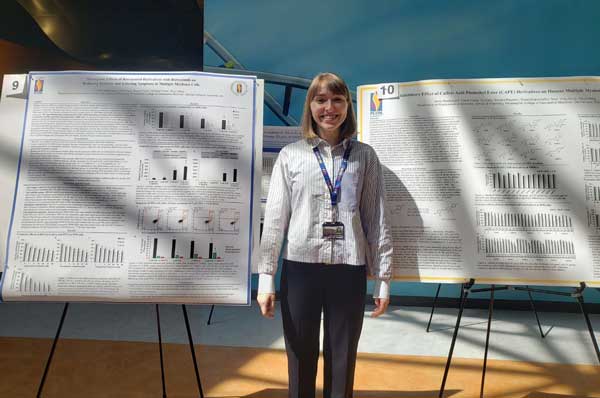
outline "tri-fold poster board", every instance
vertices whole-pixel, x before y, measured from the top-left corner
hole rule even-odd
[[[266,196],[268,172],[281,145],[299,138],[298,128],[267,128],[266,161],[263,165],[263,82],[253,77],[184,72],[97,72],[71,71],[5,75],[0,106],[0,183],[0,237],[5,245],[1,300],[163,302],[218,304],[249,304],[251,266],[257,251],[262,200]],[[434,282],[460,282],[474,277],[480,283],[559,285],[600,284],[600,77],[571,77],[418,81],[360,86],[357,91],[358,139],[373,145],[383,165],[394,246],[394,275],[396,280]]]

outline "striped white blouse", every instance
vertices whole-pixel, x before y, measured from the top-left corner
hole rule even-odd
[[[331,197],[313,150],[318,145],[331,180],[334,184],[341,164],[344,152],[351,139],[347,139],[334,147],[320,138],[301,140],[288,145],[282,149],[273,167],[266,207],[261,244],[261,260],[258,267],[259,277],[259,293],[275,293],[274,276],[277,270],[279,256],[289,260],[309,263],[367,265],[370,274],[376,280],[373,297],[389,298],[389,282],[392,271],[392,244],[391,233],[386,218],[384,202],[385,193],[381,166],[374,150],[366,144],[353,140],[347,168],[341,182],[341,190],[338,201],[338,220],[345,225],[345,238],[341,240],[323,239],[322,223],[332,221]],[[287,232],[287,242],[283,244]]]

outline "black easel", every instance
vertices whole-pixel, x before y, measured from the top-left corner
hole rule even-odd
[[[540,334],[543,339],[547,335],[543,332],[538,313],[533,299],[530,291],[528,289],[528,296],[531,307],[534,313]],[[442,284],[439,282],[436,292],[432,306],[430,315],[428,323],[426,328],[426,332],[429,333],[432,320],[438,299]],[[496,290],[517,290],[511,286],[507,286],[503,288],[496,288]],[[461,287],[460,294],[460,299],[462,300],[463,293],[463,289]]]
[[[475,282],[474,278],[469,280],[471,281],[462,284],[460,305],[454,332],[447,361],[441,386],[440,388],[439,397],[443,397],[443,394],[448,373],[455,344],[465,303],[467,299],[471,289]]]
[[[36,397],[40,398],[45,382],[49,369],[55,350],[62,328],[69,307],[69,303],[67,301],[64,305],[63,311],[51,349],[49,356],[46,362],[45,368],[40,383]]]
[[[160,363],[161,369],[162,395],[163,398],[167,398],[166,391],[165,377],[164,368],[163,356],[162,345],[162,339],[160,323],[160,319],[159,304],[156,304],[155,307],[157,323],[157,330],[159,346]]]
[[[215,306],[216,305],[212,305],[210,311],[209,317],[207,323],[207,325],[210,325],[211,323],[211,321],[213,313]]]
[[[480,397],[483,398],[488,348],[489,350],[489,338],[491,330],[491,323],[493,311],[494,291],[498,290],[515,289],[513,290],[527,291],[531,298],[531,292],[553,295],[567,296],[575,298],[578,302],[582,313],[584,316],[599,362],[600,362],[600,351],[595,336],[593,328],[586,310],[583,298],[583,292],[586,287],[585,283],[581,282],[579,287],[575,288],[571,293],[555,291],[544,289],[535,289],[528,286],[524,287],[516,286],[511,287],[505,286],[499,288],[492,284],[490,288],[478,289],[471,289],[476,280],[472,279],[469,282],[462,285],[462,295],[460,307],[444,373],[438,398],[442,398],[456,340],[464,307],[467,299],[470,292],[481,292],[490,291],[490,303],[488,313],[488,322],[481,384],[480,393]]]
[[[527,287],[521,287],[515,286],[514,289],[519,290],[539,293],[551,295],[556,295],[572,297],[576,299],[579,305],[581,312],[585,319],[596,354],[600,363],[600,351],[588,313],[585,307],[585,303],[583,297],[583,291],[587,288],[585,282],[580,282],[580,286],[574,289],[574,291],[570,293],[554,291],[550,290],[542,289],[535,289]]]
[[[188,317],[187,312],[186,305],[183,303],[182,308],[184,316],[188,338],[193,361],[196,379],[199,392],[201,398],[204,398],[203,391],[200,378],[199,373],[192,336]]]
[[[57,330],[45,367],[38,389],[36,397],[40,398],[42,393],[49,370],[62,329],[70,303],[66,302],[62,314]],[[200,398],[204,398],[196,357],[186,306],[182,305],[188,338],[193,361]],[[156,312],[157,328],[160,362],[161,372],[162,394],[163,398],[167,398],[166,388],[164,366],[162,344],[162,338],[160,320],[159,303],[155,305]]]

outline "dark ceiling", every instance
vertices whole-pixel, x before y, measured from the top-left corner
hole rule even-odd
[[[54,52],[100,69],[171,70],[201,70],[203,65],[203,0],[104,0],[100,1],[84,0],[4,0],[0,6],[0,38],[26,47]]]

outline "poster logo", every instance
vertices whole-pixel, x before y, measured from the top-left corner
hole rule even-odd
[[[370,107],[371,115],[381,115],[382,113],[382,102],[379,98],[377,94],[377,92],[374,92],[370,94]]]
[[[36,79],[34,85],[34,93],[38,93],[38,94],[43,92],[44,84],[44,80],[40,79]]]
[[[239,95],[241,96],[246,94],[247,90],[247,85],[245,82],[241,81],[234,81],[231,86],[231,90],[235,95]]]

